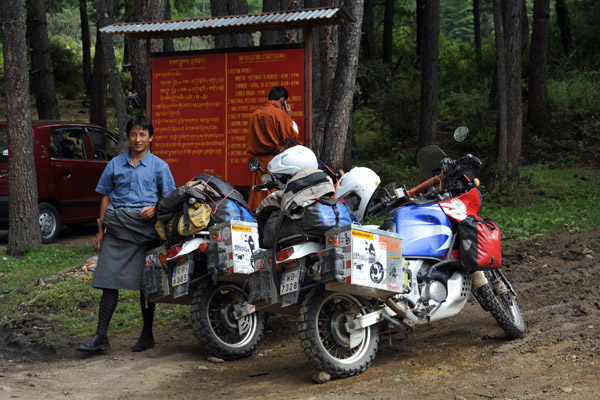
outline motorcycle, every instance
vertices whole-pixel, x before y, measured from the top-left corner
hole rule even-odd
[[[249,301],[239,306],[235,314],[236,318],[242,318],[259,310],[264,312],[291,315],[298,315],[303,297],[315,283],[317,278],[313,273],[321,251],[325,248],[323,232],[331,226],[351,223],[353,215],[343,205],[339,204],[331,196],[339,177],[317,159],[310,149],[299,145],[290,148],[274,157],[268,166],[268,171],[263,171],[263,184],[257,185],[252,190],[279,190],[278,194],[263,200],[256,212],[259,228],[259,243],[262,250],[254,256],[256,271],[250,275],[246,283],[250,296]],[[288,200],[287,194],[300,193],[309,186],[311,199]],[[250,159],[249,166],[252,172],[261,168],[257,159]],[[297,219],[289,215],[302,208],[302,219]],[[292,203],[294,209],[285,214],[286,204]]]
[[[163,244],[147,252],[144,273],[144,290],[147,300],[158,303],[191,304],[191,321],[196,336],[200,343],[215,355],[226,360],[243,358],[252,354],[259,344],[264,332],[264,316],[260,312],[237,319],[233,318],[234,306],[246,301],[248,297],[242,285],[249,273],[253,272],[252,253],[256,250],[254,244],[258,239],[257,226],[243,197],[228,183],[212,175],[200,174],[186,187],[177,188],[171,200],[175,215],[170,223],[172,227],[163,238]],[[210,220],[198,225],[203,229],[193,232],[189,230],[182,232],[177,222],[188,218],[192,223],[195,217],[191,214],[186,218],[182,217],[193,207],[199,205],[210,211]],[[164,215],[171,216],[166,210]],[[160,202],[158,208],[162,209]]]
[[[370,199],[368,191],[361,199],[359,191],[352,191],[340,197],[349,204],[356,204],[357,196],[365,208],[365,214],[373,218],[386,215],[384,223],[378,227],[354,225],[330,230],[326,234],[326,247],[315,267],[315,274],[322,278],[303,299],[300,309],[298,326],[299,334],[305,353],[315,366],[338,378],[360,374],[369,367],[377,352],[380,325],[392,331],[406,331],[457,315],[464,307],[471,293],[484,309],[490,313],[509,338],[521,338],[525,333],[526,325],[517,303],[514,289],[500,268],[500,234],[496,223],[476,217],[482,199],[478,190],[478,180],[469,177],[481,168],[481,161],[471,154],[453,161],[438,146],[428,146],[418,152],[417,159],[426,180],[410,190],[392,185],[380,189]],[[465,126],[455,130],[455,138],[460,141],[468,132]]]

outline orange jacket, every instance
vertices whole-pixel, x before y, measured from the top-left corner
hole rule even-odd
[[[297,134],[293,127],[293,122],[286,112],[282,110],[279,101],[269,100],[253,113],[249,122],[249,131],[247,137],[247,152],[251,155],[258,157],[262,168],[266,171],[269,162],[278,153],[277,149],[277,145],[283,141],[290,138],[297,138]],[[250,190],[249,203],[251,210],[255,211],[258,205],[270,192],[266,191],[259,192]],[[260,184],[263,173],[260,170],[253,174],[252,186]]]

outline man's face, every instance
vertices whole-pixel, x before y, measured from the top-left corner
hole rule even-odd
[[[136,153],[143,153],[149,149],[152,138],[149,134],[148,130],[142,128],[138,126],[134,126],[130,131],[128,135],[129,142],[131,147],[132,151]]]

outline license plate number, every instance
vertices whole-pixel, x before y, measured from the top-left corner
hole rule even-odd
[[[178,286],[187,282],[188,281],[189,263],[190,262],[186,262],[182,264],[174,267],[172,277],[172,285],[173,287]]]
[[[280,292],[280,296],[285,294],[294,292],[299,289],[299,279],[300,271],[291,271],[293,272],[288,272],[283,275],[281,281]]]

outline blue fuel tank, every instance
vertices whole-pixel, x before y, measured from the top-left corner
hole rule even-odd
[[[396,225],[396,232],[402,235],[402,252],[405,257],[434,258],[440,259],[444,257],[448,251],[453,233],[450,220],[437,203],[423,205],[411,205],[399,208],[388,214],[386,221],[392,220]]]

